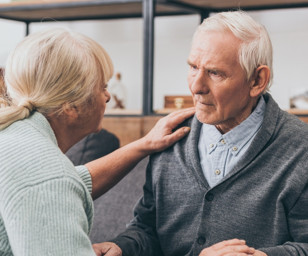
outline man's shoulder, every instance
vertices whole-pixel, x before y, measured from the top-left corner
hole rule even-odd
[[[298,117],[285,111],[283,111],[282,122],[281,122],[287,132],[293,133],[294,137],[306,135],[306,139],[308,139],[307,132],[308,134],[308,124],[299,119]]]
[[[176,129],[186,126],[190,127],[193,126],[194,121],[195,117],[196,116],[193,116],[187,119],[176,127]]]
[[[187,119],[176,128],[177,129],[186,126],[186,127],[190,127],[190,131],[187,136],[178,141],[173,145],[165,150],[161,152],[159,152],[151,156],[151,160],[154,160],[162,162],[165,161],[169,161],[170,163],[170,159],[175,159],[173,158],[179,157],[183,158],[187,156],[187,152],[190,152],[192,147],[196,146],[199,137],[200,131],[202,125],[195,116],[192,117],[188,119]]]
[[[263,123],[263,127],[265,125],[267,130],[271,133],[279,133],[279,135],[284,135],[289,136],[293,138],[299,138],[304,136],[308,138],[307,134],[308,130],[308,125],[302,121],[296,116],[285,111],[281,109],[271,96],[268,94],[264,97],[267,104],[267,109],[265,114],[265,118]]]

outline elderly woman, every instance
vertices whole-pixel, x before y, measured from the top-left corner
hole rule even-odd
[[[172,114],[168,117],[161,119],[155,127],[144,137],[104,157],[82,166],[75,167],[64,154],[71,146],[88,134],[101,130],[104,112],[110,96],[107,90],[107,83],[113,72],[113,67],[109,56],[99,44],[87,37],[64,29],[54,29],[36,33],[25,38],[9,56],[5,70],[5,79],[7,95],[3,95],[6,104],[0,108],[0,199],[0,255],[53,255],[57,256],[64,255],[95,255],[88,236],[91,227],[93,214],[93,199],[101,195],[114,185],[138,163],[141,159],[150,154],[164,149],[187,134],[189,128],[183,127],[173,133],[172,130],[194,113],[192,109]]]

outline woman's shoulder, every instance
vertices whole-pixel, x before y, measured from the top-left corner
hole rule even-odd
[[[0,173],[1,177],[0,182],[1,187],[16,187],[19,191],[25,187],[29,187],[54,179],[66,178],[71,179],[78,183],[80,179],[73,164],[69,160],[60,150],[55,141],[44,135],[42,131],[38,131],[32,127],[25,125],[16,124],[18,125],[13,125],[5,130],[0,132],[0,141],[1,145],[0,152],[0,160],[1,164],[0,169]]]

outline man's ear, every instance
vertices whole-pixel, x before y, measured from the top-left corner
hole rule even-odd
[[[270,79],[270,72],[271,72],[268,66],[264,65],[262,65],[258,67],[255,72],[253,78],[250,83],[251,90],[250,91],[250,96],[253,97],[257,97],[263,93],[263,91],[265,91]]]

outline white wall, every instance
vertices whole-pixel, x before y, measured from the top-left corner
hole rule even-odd
[[[308,82],[307,78],[308,72],[308,8],[304,8],[302,9],[282,10],[255,12],[251,13],[252,17],[258,20],[268,29],[273,44],[274,52],[274,59],[273,63],[274,75],[274,81],[271,90],[272,94],[280,106],[284,109],[289,109],[289,97],[304,89],[308,91]]]
[[[155,44],[154,67],[154,109],[161,109],[164,105],[164,95],[190,95],[189,89],[188,89],[186,76],[188,69],[187,60],[191,43],[191,39],[196,28],[200,22],[200,17],[196,15],[191,16],[171,17],[162,17],[155,20]]]
[[[22,23],[13,21],[9,21],[1,19],[0,20],[0,29],[1,33],[0,46],[0,66],[4,66],[5,65],[5,61],[9,53],[24,36],[25,34],[25,25]]]
[[[266,26],[271,36],[274,49],[274,82],[271,90],[272,94],[282,108],[287,109],[289,105],[289,95],[299,90],[308,89],[307,75],[308,71],[308,8],[301,9],[279,10],[251,12],[252,16]],[[97,40],[109,53],[114,62],[115,70],[122,72],[123,82],[127,88],[128,100],[127,104],[129,109],[142,109],[142,98],[143,24],[141,19],[123,19],[121,20],[99,21],[85,21],[31,24],[29,31],[33,32],[50,26],[65,26],[85,34]],[[164,95],[189,94],[186,81],[187,67],[186,61],[188,56],[191,38],[199,22],[199,15],[190,16],[158,17],[155,21],[155,51],[154,74],[154,109],[159,109],[163,107]],[[4,65],[8,54],[24,36],[25,30],[25,25],[18,22],[0,20],[1,35],[0,46],[0,65]]]
[[[143,28],[141,19],[125,19],[123,20],[99,21],[80,21],[67,23],[59,22],[58,24],[50,23],[47,26],[55,25],[56,26],[62,25],[67,26],[73,30],[78,31],[96,40],[104,47],[111,57],[113,61],[115,72],[121,72],[122,76],[122,80],[126,87],[127,95],[127,108],[130,109],[137,110],[142,108],[142,76],[143,40],[142,34]],[[33,24],[31,27],[31,32],[39,30],[46,26],[45,24]]]

